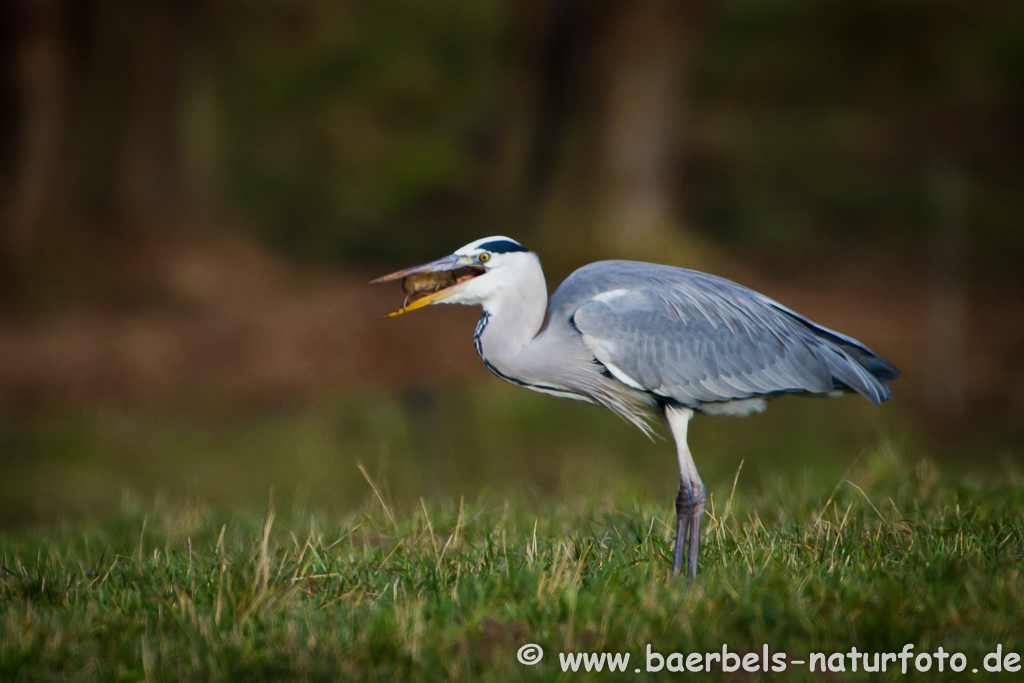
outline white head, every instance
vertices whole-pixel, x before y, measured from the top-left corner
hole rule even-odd
[[[373,283],[416,277],[429,277],[433,273],[454,280],[454,284],[429,293],[412,301],[391,315],[396,315],[434,303],[482,305],[488,310],[494,310],[509,295],[535,298],[538,285],[543,298],[546,303],[546,287],[538,257],[514,240],[503,236],[493,236],[480,239],[461,247],[451,255],[430,263],[396,272],[373,281]]]

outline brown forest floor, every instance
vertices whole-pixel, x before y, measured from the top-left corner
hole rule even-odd
[[[367,279],[382,273],[339,270],[310,273],[250,245],[227,242],[162,250],[143,266],[162,294],[144,305],[119,306],[82,301],[41,315],[0,317],[0,413],[25,416],[79,408],[150,410],[233,409],[288,405],[358,386],[398,387],[456,380],[486,373],[473,350],[471,335],[479,311],[462,307],[442,307],[386,321],[378,319],[402,302],[398,286],[366,286]],[[903,368],[905,380],[895,389],[898,396],[918,400],[927,385],[928,329],[926,291],[916,278],[858,272],[770,276],[749,264],[737,264],[727,275],[763,292],[820,323],[858,338]],[[1024,300],[970,297],[964,367],[967,400],[973,405],[1020,404],[1024,369],[1018,351],[1024,347]]]

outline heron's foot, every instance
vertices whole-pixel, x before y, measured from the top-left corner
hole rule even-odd
[[[677,516],[677,529],[673,561],[673,574],[678,575],[682,570],[684,545],[687,551],[687,574],[691,579],[697,575],[697,563],[699,554],[701,526],[705,510],[705,493],[703,485],[699,484],[697,489],[684,485],[680,489],[676,500]]]

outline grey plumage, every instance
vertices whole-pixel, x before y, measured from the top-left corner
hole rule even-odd
[[[548,302],[544,276],[537,256],[507,237],[491,237],[469,244],[439,261],[389,275],[379,281],[434,274],[456,283],[413,302],[398,313],[432,303],[481,304],[485,310],[474,335],[475,347],[487,367],[502,379],[537,391],[604,405],[650,434],[649,418],[662,412],[675,438],[680,469],[674,572],[681,569],[683,544],[689,542],[688,573],[695,576],[705,492],[685,439],[692,414],[743,415],[764,409],[766,398],[785,393],[829,394],[852,390],[878,405],[892,396],[885,382],[899,378],[899,370],[856,340],[819,325],[767,297],[731,281],[705,273],[662,265],[625,261],[602,261],[583,267],[567,277]]]
[[[600,261],[574,272],[554,293],[549,308],[550,320],[568,320],[601,364],[615,366],[656,397],[702,412],[712,404],[789,392],[825,393],[849,389],[878,404],[892,397],[883,380],[897,379],[900,371],[859,342],[814,323],[769,298],[723,278],[686,269],[626,261]]]

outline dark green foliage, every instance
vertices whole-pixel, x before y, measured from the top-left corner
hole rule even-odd
[[[1003,0],[979,3],[956,2],[801,0],[767,3],[744,1],[724,4],[709,23],[693,65],[693,116],[687,192],[695,225],[739,245],[759,244],[798,256],[847,257],[846,247],[921,254],[921,239],[937,222],[933,183],[936,175],[952,167],[963,180],[972,256],[990,272],[994,264],[1010,269],[1021,246],[1019,193],[1011,189],[1022,182],[1022,167],[997,151],[1021,144],[1021,128],[1013,123],[1022,113],[1021,66],[1024,62],[1024,14],[1019,3]]]
[[[972,257],[991,271],[1009,270],[1022,247],[1020,230],[1022,167],[1013,151],[1021,147],[1024,17],[1019,2],[789,0],[771,3],[747,1],[713,4],[693,29],[692,56],[680,87],[679,154],[684,168],[673,190],[684,210],[681,223],[712,238],[804,258],[848,257],[848,248],[916,255],[936,220],[935,176],[951,168],[962,184]],[[509,102],[529,101],[545,73],[520,71],[546,35],[542,19],[512,2],[290,2],[214,3],[209,34],[215,59],[205,64],[219,123],[199,122],[217,129],[221,187],[264,239],[293,253],[322,258],[403,260],[438,252],[489,232],[481,224],[506,225],[487,200],[495,184],[516,182],[495,172],[504,162],[501,146],[514,139],[522,154],[554,154],[567,141],[553,138],[539,153],[508,118]],[[578,78],[592,85],[602,81],[602,51],[576,55]],[[557,93],[567,108],[596,106],[571,92]],[[510,226],[529,242],[532,224]],[[565,130],[560,134],[574,140],[585,133]],[[586,215],[585,206],[565,214]]]
[[[300,3],[263,0],[256,3],[223,2],[216,7],[214,26],[218,56],[214,71],[225,120],[231,123],[223,129],[226,188],[268,241],[296,255],[324,259],[373,257],[399,259],[406,254],[420,254],[431,241],[422,229],[460,235],[458,220],[473,203],[467,193],[483,169],[474,152],[474,142],[494,124],[499,78],[501,4],[465,1],[436,4],[411,1],[391,2]]]

